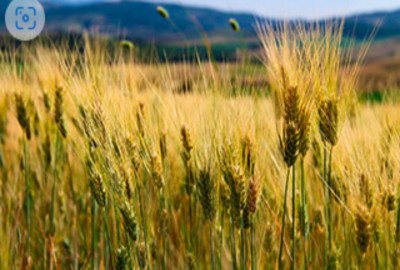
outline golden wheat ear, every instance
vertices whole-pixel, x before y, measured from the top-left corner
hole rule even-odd
[[[253,178],[251,178],[249,182],[248,187],[246,203],[243,213],[243,216],[244,228],[250,228],[252,225],[252,217],[255,213],[256,212],[259,195],[259,191],[260,191],[258,182]]]
[[[165,185],[164,180],[162,173],[162,163],[159,155],[155,152],[151,155],[151,162],[152,178],[156,187],[161,190],[164,186]]]
[[[338,100],[334,98],[328,98],[330,99],[321,100],[318,110],[319,120],[319,127],[321,138],[323,142],[328,143],[332,146],[336,145],[338,140],[339,120],[339,115]]]

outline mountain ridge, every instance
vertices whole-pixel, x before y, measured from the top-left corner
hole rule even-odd
[[[226,12],[209,8],[192,7],[173,4],[162,4],[171,14],[171,22],[163,20],[156,11],[157,3],[150,3],[139,1],[125,1],[115,2],[88,2],[76,4],[67,4],[63,2],[44,2],[46,13],[46,22],[45,33],[59,33],[74,32],[81,33],[86,31],[115,36],[121,36],[134,40],[138,40],[148,43],[161,43],[166,44],[175,43],[186,39],[191,41],[201,39],[204,31],[210,39],[243,41],[252,40],[257,37],[255,28],[256,22],[266,20],[275,24],[283,21],[278,18],[261,17],[247,12]],[[400,36],[400,9],[389,12],[380,11],[369,13],[357,14],[346,17],[344,32],[345,36],[361,40],[367,37],[380,25],[376,32],[376,39],[381,40]],[[233,16],[240,24],[242,31],[239,35],[231,30],[228,21]],[[0,10],[5,10],[8,1],[1,1]],[[0,23],[0,32],[6,32],[3,19]],[[297,21],[312,22],[304,19],[291,20]],[[320,20],[316,22],[322,24],[327,20]]]

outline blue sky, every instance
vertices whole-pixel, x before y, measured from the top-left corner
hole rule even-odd
[[[363,12],[382,11],[397,9],[400,9],[400,0],[148,0],[149,2],[180,3],[187,5],[212,7],[233,12],[242,11],[246,11],[266,16],[293,18],[320,18],[338,15],[343,15],[354,14]],[[77,2],[82,2],[82,0],[66,0],[64,1]],[[85,0],[88,1],[97,1],[95,0]],[[108,1],[106,0],[96,0],[99,1]],[[111,1],[119,1],[117,0],[108,0]]]

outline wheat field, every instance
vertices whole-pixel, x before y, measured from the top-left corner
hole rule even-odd
[[[249,76],[247,90],[238,81],[243,74],[234,67],[251,70],[249,63],[216,63],[212,61],[172,63],[142,63],[124,52],[111,57],[103,46],[87,41],[84,50],[40,44],[28,45],[4,51],[0,54],[0,269],[399,269],[400,225],[399,173],[400,159],[399,129],[400,125],[399,103],[388,101],[377,104],[359,102],[357,81],[364,51],[360,51],[358,60],[352,62],[341,46],[341,26],[337,25],[325,30],[304,27],[276,32],[266,26],[260,26],[260,40],[263,45],[262,78],[268,81],[268,87],[256,87],[256,78]]]

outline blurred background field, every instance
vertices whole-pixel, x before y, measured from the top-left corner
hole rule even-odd
[[[71,46],[83,39],[83,33],[91,33],[95,36],[105,36],[111,47],[116,47],[121,39],[130,40],[141,52],[141,58],[147,62],[152,60],[177,62],[197,56],[203,59],[208,57],[206,43],[212,44],[211,49],[216,60],[221,62],[233,62],[246,56],[257,63],[260,56],[260,43],[256,32],[258,23],[267,20],[277,26],[284,20],[279,16],[255,15],[250,12],[230,11],[208,7],[194,6],[189,2],[168,3],[164,5],[170,15],[169,22],[165,21],[155,10],[158,4],[151,2],[129,1],[90,1],[79,3],[71,1],[45,1],[44,6],[46,10],[46,25],[43,36],[47,36],[55,43],[59,44],[68,40]],[[365,67],[361,75],[362,90],[368,92],[368,96],[380,96],[380,91],[395,87],[399,82],[400,18],[400,11],[393,9],[383,11],[378,10],[344,16],[346,20],[343,32],[345,38],[354,39],[357,44],[361,44],[373,36],[371,47],[365,59]],[[16,42],[7,36],[7,31],[2,20],[0,26],[0,48],[6,49],[9,42]],[[229,24],[229,18],[234,18],[240,23],[241,33],[234,33]],[[291,18],[293,25],[297,20],[312,24],[313,19],[305,19],[300,16]],[[1,1],[0,9],[5,11],[8,1]],[[317,23],[323,25],[326,18],[319,18]],[[395,4],[389,1],[390,5],[395,7]],[[371,3],[365,3],[366,8]]]

